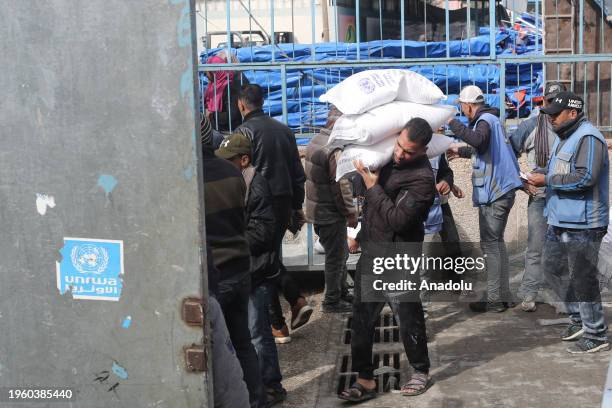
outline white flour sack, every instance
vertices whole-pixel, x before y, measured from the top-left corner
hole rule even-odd
[[[396,141],[397,135],[393,135],[378,143],[369,146],[349,145],[343,150],[337,163],[336,174],[336,181],[340,180],[343,176],[356,170],[353,164],[353,160],[360,160],[372,171],[378,170],[386,164],[392,159],[394,147]]]
[[[389,137],[376,144],[366,146],[364,145],[349,145],[343,150],[337,163],[336,176],[336,181],[340,180],[343,176],[356,170],[353,164],[354,159],[360,160],[372,171],[378,170],[392,160],[394,148],[398,134]],[[453,142],[452,138],[439,134],[433,134],[432,139],[428,145],[427,154],[428,158],[434,158],[446,152]]]
[[[409,120],[416,117],[422,118],[428,122],[434,131],[445,124],[447,120],[456,114],[456,109],[450,105],[424,105],[408,102],[395,101],[381,106],[359,115],[342,115],[335,123],[329,139],[329,144],[341,145],[352,144],[368,145],[376,143],[392,135],[399,133]]]
[[[390,102],[396,100],[425,104],[436,104],[447,98],[440,89],[432,82],[423,76],[413,71],[396,69],[388,69],[384,70],[369,70],[360,72],[349,77],[332,88],[320,97],[321,101],[333,104],[344,114],[359,114]]]

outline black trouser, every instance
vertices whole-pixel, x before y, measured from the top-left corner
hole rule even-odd
[[[380,319],[380,314],[385,304],[384,302],[361,302],[361,281],[360,260],[357,266],[355,289],[355,297],[353,305],[352,331],[351,341],[352,371],[358,372],[358,377],[367,380],[373,379],[373,373],[374,369],[372,359],[373,344],[376,324]],[[428,354],[426,330],[425,321],[421,301],[411,302],[397,302],[389,301],[399,325],[400,333],[410,365],[418,372],[428,373],[430,366]]]
[[[447,203],[443,203],[441,207],[443,214],[443,226],[440,235],[445,254],[444,255],[452,258],[461,256],[460,239],[450,205]]]
[[[257,354],[251,341],[248,317],[248,306],[250,291],[250,276],[241,282],[233,285],[227,285],[222,282],[219,285],[219,293],[217,300],[221,306],[231,340],[243,371],[244,377],[249,393],[249,399],[252,408],[263,407],[265,399]]]
[[[348,291],[346,283],[347,271],[346,263],[349,256],[349,252],[347,240],[347,225],[345,220],[329,224],[315,224],[314,229],[321,243],[325,250],[325,292],[323,304],[328,305],[338,304],[343,294]]]
[[[271,294],[270,305],[270,320],[273,327],[278,330],[282,328],[285,323],[279,297],[279,290],[292,307],[294,306],[301,295],[300,290],[298,286],[288,273],[282,262],[282,255],[281,251],[283,238],[290,222],[292,210],[291,197],[287,196],[275,197],[273,203],[273,207],[277,223],[274,240],[275,240],[275,264],[279,271],[279,275],[274,286],[276,290]]]

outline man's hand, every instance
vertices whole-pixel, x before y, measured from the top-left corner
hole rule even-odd
[[[465,197],[464,193],[458,186],[454,185],[453,185],[451,189],[451,191],[456,198],[461,199]]]
[[[360,246],[358,241],[357,240],[350,237],[347,237],[349,250],[349,253],[354,254],[358,252]]]
[[[365,185],[368,190],[377,184],[379,176],[378,171],[372,173],[368,168],[364,166],[361,160],[353,160],[353,164],[358,172],[361,176],[363,180]]]
[[[446,195],[450,193],[451,192],[451,188],[447,181],[440,181],[436,186],[436,188],[439,194],[444,195]]]
[[[290,224],[288,228],[289,231],[294,235],[296,235],[298,231],[300,231],[302,227],[305,223],[306,222],[304,213],[302,209],[298,209],[300,210],[293,210],[291,217]]]
[[[544,174],[538,173],[530,173],[527,180],[530,185],[537,187],[542,187],[546,185],[546,177]]]
[[[457,143],[452,143],[446,153],[447,160],[449,161],[460,158],[459,153],[459,148],[465,146],[465,144]]]
[[[534,196],[538,193],[537,187],[534,186],[525,181],[523,181],[523,191],[529,195],[533,197]]]
[[[608,140],[606,141],[607,145],[607,149],[609,150],[612,150],[612,140]]]
[[[348,218],[347,223],[349,228],[356,228],[358,225],[358,218],[356,214],[351,214]]]

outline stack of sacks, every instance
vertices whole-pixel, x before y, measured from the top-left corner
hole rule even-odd
[[[456,110],[453,106],[438,104],[447,98],[434,83],[416,72],[397,69],[363,71],[348,78],[321,96],[320,100],[334,105],[344,114],[335,122],[328,144],[345,148],[337,165],[336,179],[338,180],[348,173],[355,171],[353,160],[360,160],[371,170],[377,170],[391,160],[397,135],[409,120],[416,117],[424,118],[434,130],[444,125],[448,119],[456,114]],[[445,152],[453,140],[443,135],[434,134],[432,141],[428,146],[428,155],[431,159]]]

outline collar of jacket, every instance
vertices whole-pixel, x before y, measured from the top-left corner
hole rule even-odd
[[[566,139],[574,133],[578,128],[586,119],[584,116],[584,113],[580,113],[580,114],[575,120],[568,123],[559,128],[556,132],[560,139]]]
[[[264,114],[263,109],[257,109],[255,110],[250,112],[243,118],[243,122],[245,122],[254,117],[259,116],[265,115],[265,112]]]
[[[500,113],[499,109],[492,107],[488,105],[483,105],[478,109],[474,118],[470,122],[470,126],[473,127],[476,123],[482,114],[487,113],[489,113],[499,118],[500,114]]]

